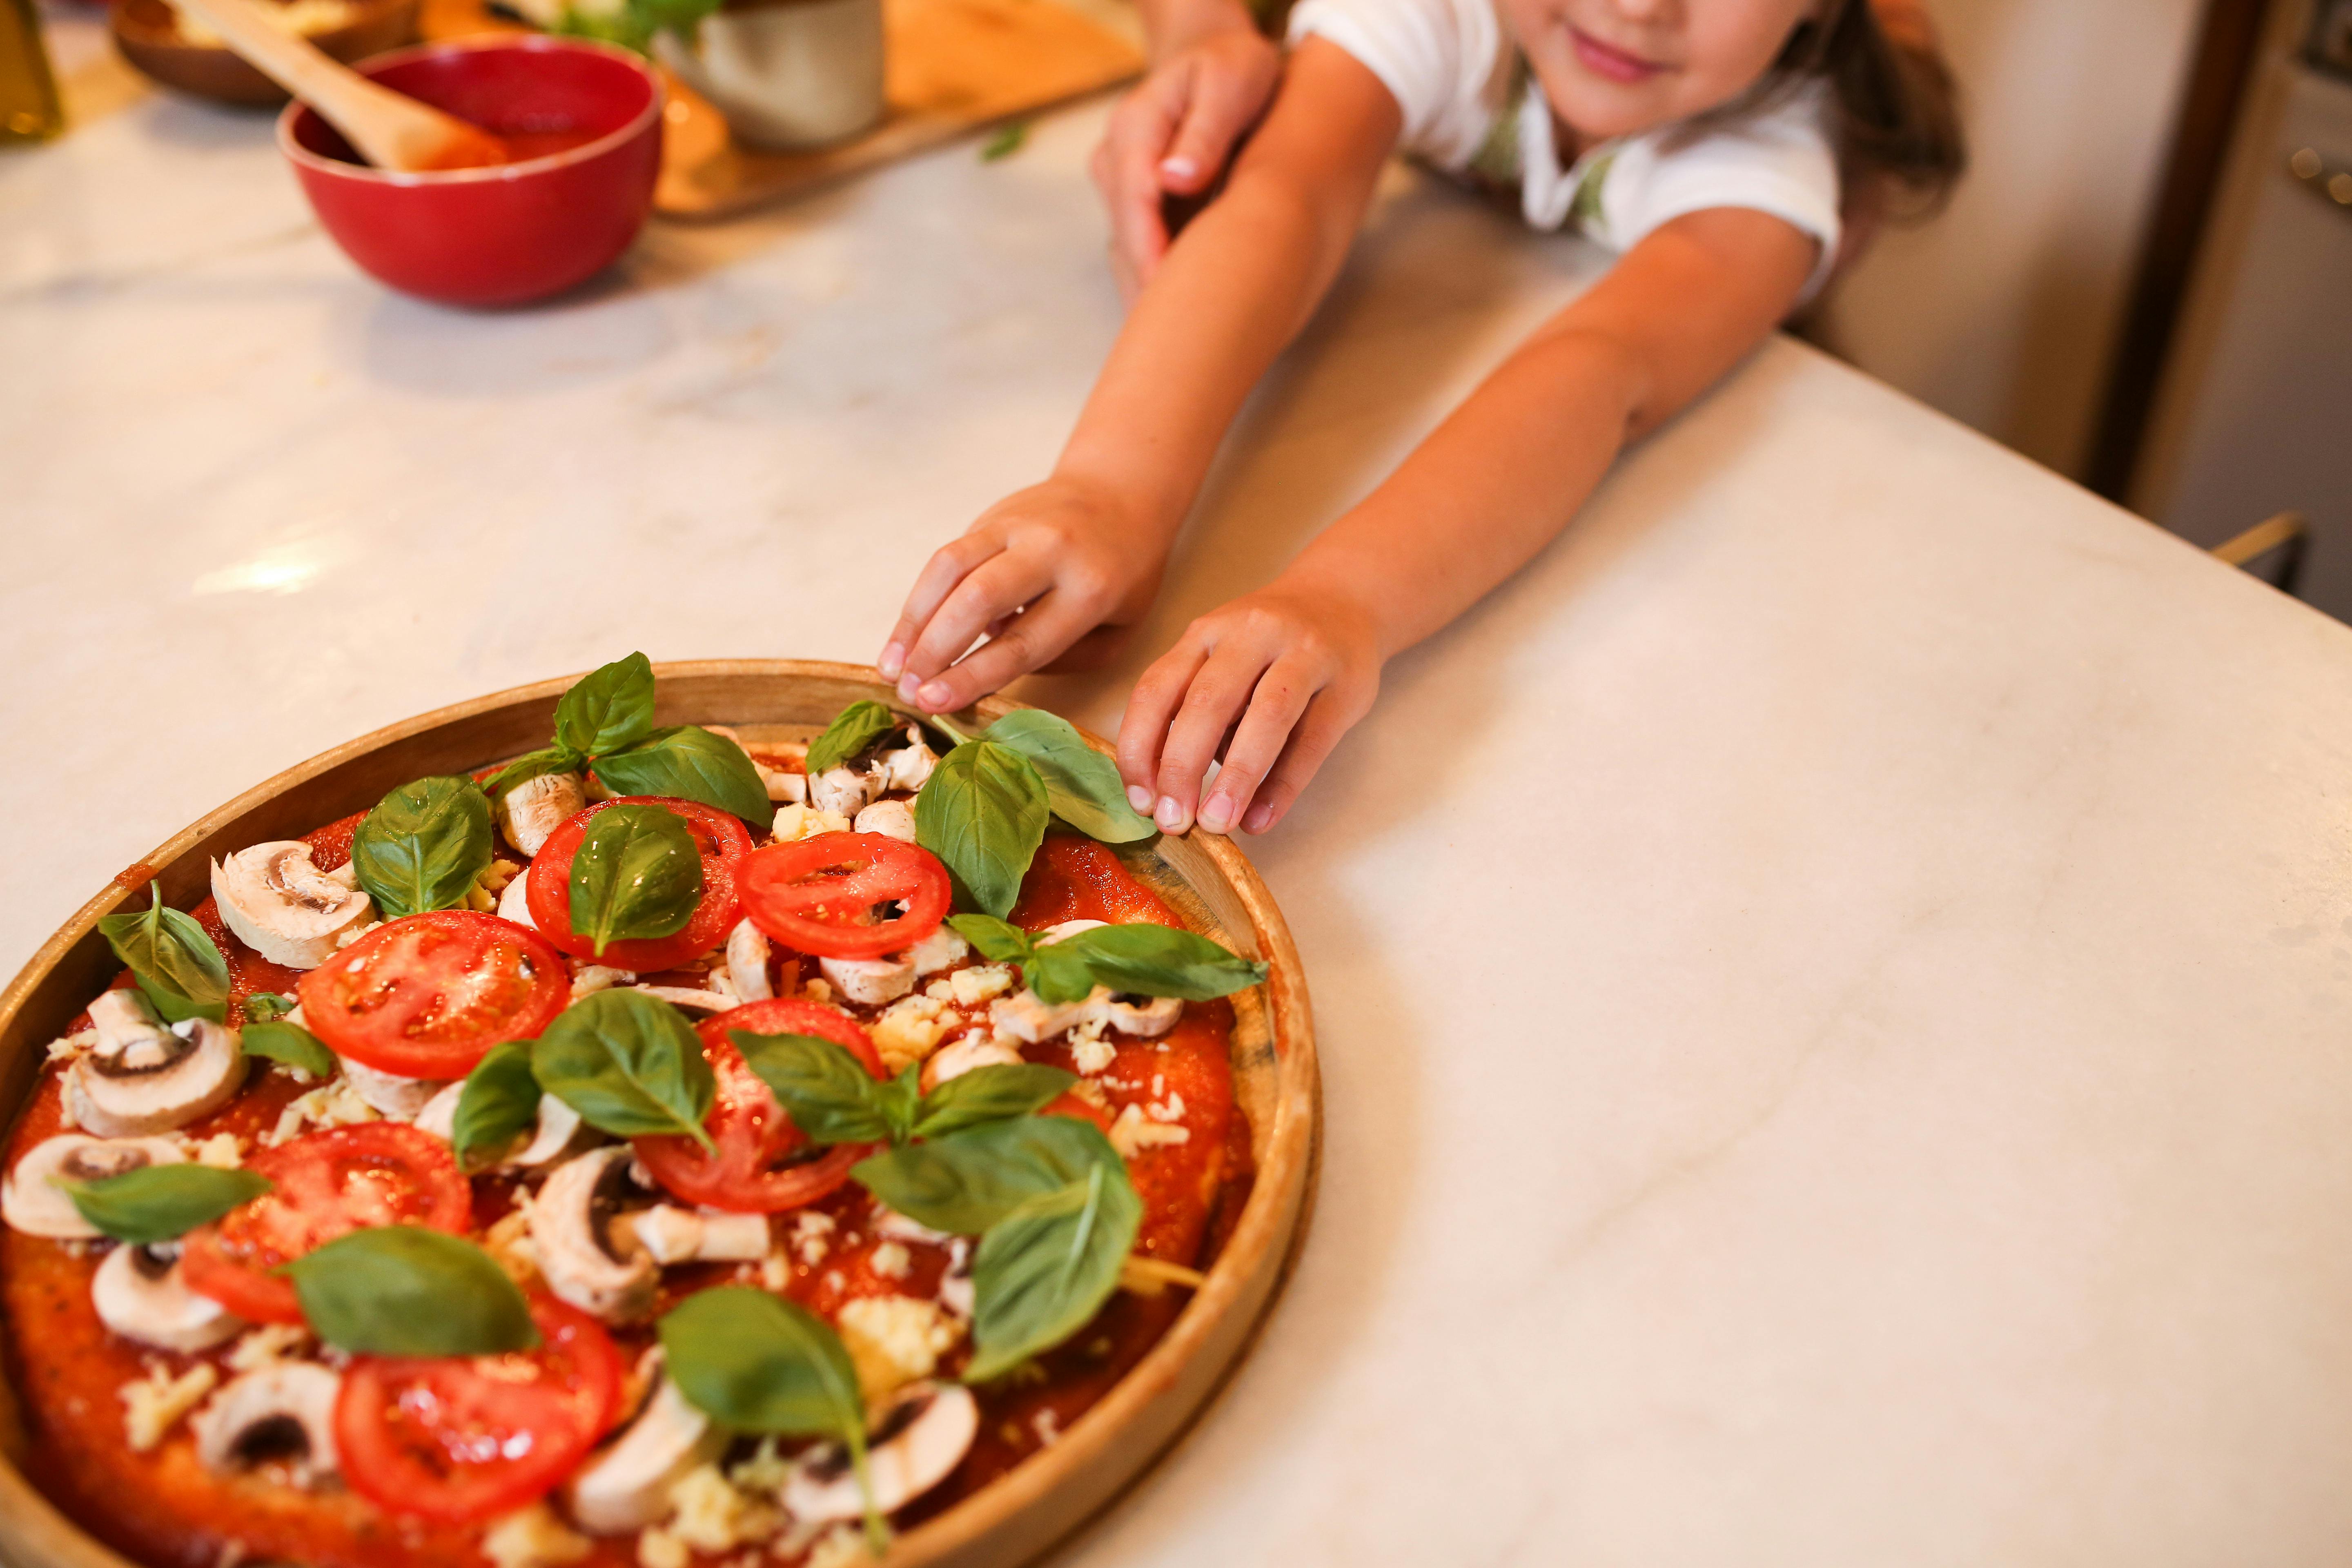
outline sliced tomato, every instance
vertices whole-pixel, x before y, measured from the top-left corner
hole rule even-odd
[[[639,973],[674,968],[720,945],[740,917],[738,886],[740,865],[752,852],[750,833],[734,816],[680,797],[625,796],[590,805],[555,829],[528,868],[527,899],[532,920],[549,942],[563,952]],[[704,878],[702,898],[685,927],[672,936],[614,942],[596,956],[591,939],[572,932],[571,916],[571,869],[591,819],[600,812],[624,804],[659,805],[683,819],[700,853]]]
[[[847,1047],[877,1079],[887,1076],[880,1057],[862,1026],[837,1009],[796,998],[763,1000],[709,1018],[698,1026],[703,1050],[718,1081],[715,1105],[704,1126],[716,1145],[715,1152],[685,1136],[640,1137],[633,1142],[637,1155],[660,1185],[687,1201],[734,1212],[774,1213],[814,1202],[846,1182],[851,1167],[871,1152],[867,1144],[812,1147],[729,1038],[732,1029],[760,1034],[803,1033],[830,1040]]]
[[[255,1152],[246,1166],[273,1183],[273,1189],[186,1237],[182,1255],[187,1286],[249,1321],[296,1323],[305,1321],[292,1282],[272,1270],[338,1237],[363,1228],[406,1222],[463,1236],[471,1223],[471,1188],[444,1141],[407,1124],[385,1121],[327,1130]]]
[[[834,833],[762,847],[747,858],[740,874],[744,910],[760,931],[799,952],[836,958],[869,959],[904,951],[932,933],[947,913],[952,886],[945,866],[926,849],[880,834]],[[877,910],[894,900],[905,904],[905,913],[877,920]]]
[[[465,1077],[491,1047],[503,1041],[535,1037],[562,1011],[569,997],[570,975],[560,953],[527,927],[473,910],[439,910],[387,922],[302,976],[297,987],[307,1028],[337,1053],[381,1071],[415,1079],[448,1081]]]
[[[492,1356],[415,1359],[360,1356],[344,1371],[333,1417],[342,1471],[352,1489],[389,1510],[450,1523],[469,1522],[512,1511],[542,1496],[569,1475],[620,1414],[625,1370],[623,1356],[605,1330],[583,1311],[541,1296],[530,1307],[542,1341],[535,1350]]]

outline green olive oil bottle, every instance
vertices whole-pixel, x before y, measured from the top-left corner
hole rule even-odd
[[[0,0],[0,145],[34,142],[54,136],[63,128],[63,116],[34,0]]]

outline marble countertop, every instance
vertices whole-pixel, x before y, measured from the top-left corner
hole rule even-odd
[[[1071,1565],[2341,1563],[2352,1541],[2352,635],[1807,349],[1780,341],[1623,464],[1569,535],[1458,626],[1391,667],[1381,705],[1279,832],[1253,846],[1309,965],[1324,1057],[1328,1133],[1313,1240],[1255,1357],[1170,1462],[1066,1553]],[[358,732],[430,707],[618,655],[870,657],[927,550],[1049,462],[1119,318],[1084,166],[1101,106],[1047,119],[1017,157],[984,166],[965,144],[726,227],[655,226],[614,277],[551,309],[468,316],[386,295],[331,250],[255,120],[142,96],[47,148],[0,160],[0,818],[16,824],[0,963],[12,966],[121,866],[251,783]],[[1400,173],[1328,309],[1252,405],[1177,560],[1144,648],[1269,569],[1364,489],[1598,258]],[[1121,670],[1021,691],[1108,731],[1143,651]]]

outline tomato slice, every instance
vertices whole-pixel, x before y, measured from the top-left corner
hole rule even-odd
[[[465,1523],[511,1511],[539,1498],[564,1479],[619,1415],[625,1371],[622,1354],[605,1330],[586,1313],[542,1296],[530,1305],[543,1342],[534,1350],[491,1356],[415,1359],[364,1356],[345,1370],[334,1413],[335,1434],[343,1473],[352,1489],[389,1510],[450,1523]]]
[[[570,977],[561,955],[533,931],[491,915],[470,910],[439,910],[387,922],[302,976],[297,987],[307,1027],[331,1049],[377,1070],[424,1080],[461,1079],[499,1042],[537,1037],[569,1001]]]
[[[695,802],[674,797],[625,796],[592,805],[565,822],[550,836],[528,868],[527,898],[531,918],[546,939],[562,952],[641,974],[676,967],[720,945],[741,916],[737,889],[740,863],[751,853],[751,838],[743,825],[731,815]],[[672,936],[614,942],[598,957],[589,938],[572,933],[571,920],[570,872],[590,819],[602,811],[623,804],[659,805],[682,818],[700,851],[704,879],[702,898],[685,927]]]
[[[659,1184],[681,1199],[729,1211],[772,1213],[813,1203],[844,1184],[853,1165],[872,1151],[869,1145],[837,1145],[822,1150],[812,1147],[728,1037],[732,1029],[761,1034],[798,1033],[830,1039],[848,1048],[878,1080],[887,1075],[877,1052],[861,1026],[839,1010],[795,997],[756,1002],[704,1020],[698,1031],[717,1080],[717,1098],[705,1127],[717,1146],[715,1152],[685,1136],[640,1137],[633,1142],[638,1157]]]
[[[188,1235],[183,1248],[186,1284],[251,1321],[299,1323],[305,1321],[292,1282],[271,1270],[352,1230],[401,1223],[415,1224],[462,1236],[471,1227],[471,1187],[443,1141],[412,1126],[386,1121],[322,1131],[256,1152],[246,1167],[273,1182],[273,1190]]]
[[[952,887],[945,866],[933,855],[919,847],[877,834],[834,833],[761,848],[748,858],[740,871],[744,909],[756,926],[772,938],[803,952],[838,958],[869,959],[904,951],[935,931],[947,911]],[[894,918],[873,920],[875,908],[891,900],[904,900],[907,912]]]

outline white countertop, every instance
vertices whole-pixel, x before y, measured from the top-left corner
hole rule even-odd
[[[1297,931],[1316,996],[1329,1122],[1313,1241],[1256,1356],[1170,1463],[1066,1555],[1083,1565],[2342,1563],[2352,1541],[2352,635],[1806,349],[1781,342],[1626,462],[1566,541],[1449,633],[1392,667],[1381,704],[1258,858]],[[926,551],[1049,461],[1118,318],[1083,166],[1100,107],[1055,117],[1000,165],[960,147],[726,228],[655,227],[616,279],[551,310],[466,316],[387,296],[331,251],[254,120],[149,98],[42,151],[0,157],[0,787],[16,856],[0,919],[0,969],[15,964],[111,873],[211,806],[319,749],[423,709],[618,655],[870,657]],[[1597,259],[1402,174],[1334,303],[1253,410],[1174,569],[1148,646],[1269,567],[1353,497]],[[1108,731],[1141,654],[1112,677],[1024,689]]]

